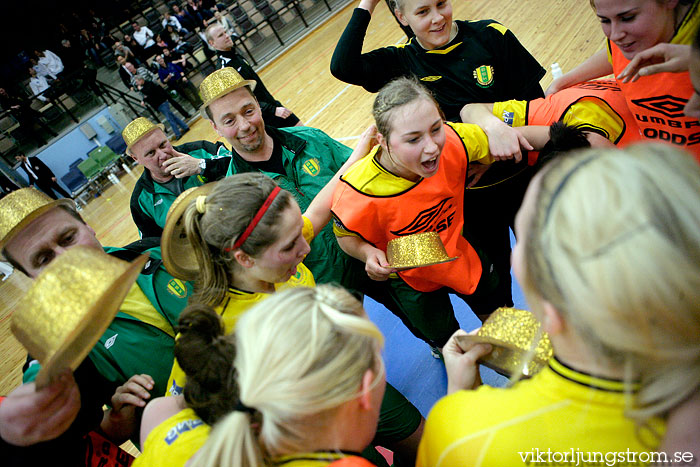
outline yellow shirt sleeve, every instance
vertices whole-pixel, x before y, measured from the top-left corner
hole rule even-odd
[[[313,230],[313,225],[311,221],[306,217],[302,215],[303,223],[302,234],[305,240],[309,243],[315,238],[315,234]]]
[[[358,236],[358,235],[350,231],[345,228],[341,221],[334,216],[333,219],[333,231],[336,237],[351,236]]]
[[[471,162],[478,162],[484,164],[490,164],[494,161],[489,151],[488,138],[483,130],[477,125],[471,124],[447,122],[447,124],[455,130],[462,140],[467,151],[468,160]]]
[[[512,127],[519,127],[527,125],[527,101],[517,100],[510,100],[508,101],[494,102],[492,111],[493,115]]]
[[[593,97],[583,99],[572,105],[566,113],[563,119],[566,125],[579,127],[584,130],[589,129],[600,133],[615,144],[620,138],[625,128],[624,120],[603,100]]]

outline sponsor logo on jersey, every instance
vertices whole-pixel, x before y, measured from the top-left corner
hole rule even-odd
[[[302,166],[303,170],[308,174],[314,177],[318,175],[320,171],[320,167],[318,159],[312,158],[305,161]]]
[[[441,76],[428,76],[420,78],[421,81],[430,82],[432,82],[440,80],[443,77]]]
[[[205,423],[200,419],[189,419],[182,422],[178,422],[176,426],[169,430],[164,440],[166,444],[170,445],[176,441],[180,435],[189,431],[193,430],[199,426],[203,425]]]
[[[606,91],[621,92],[621,90],[615,81],[609,80],[594,80],[592,81],[586,82],[573,86],[573,87],[581,89],[593,90]]]
[[[452,197],[448,197],[439,202],[434,206],[422,211],[406,226],[390,233],[399,236],[405,236],[418,233],[434,231],[439,232],[444,230],[453,223],[456,212],[454,208]]]
[[[669,95],[664,95],[662,96],[658,96],[640,99],[632,100],[633,103],[638,106],[663,115],[670,118],[680,118],[684,116],[683,110],[688,100]]]
[[[187,294],[187,289],[183,282],[178,279],[174,278],[168,282],[167,288],[168,292],[175,296],[179,298],[185,298]]]
[[[488,65],[483,65],[473,70],[473,76],[476,80],[478,85],[483,88],[489,87],[493,84],[494,76],[494,70],[492,66]]]
[[[169,394],[173,396],[177,396],[182,394],[184,389],[184,387],[182,387],[178,386],[175,380],[173,379],[170,387],[168,390]]]
[[[700,122],[694,119],[684,118],[683,109],[688,100],[670,95],[664,95],[640,99],[632,100],[633,104],[662,116],[636,113],[635,117],[645,138],[665,141],[680,146],[688,146],[700,144],[700,132],[689,134],[682,132],[677,133],[673,129],[680,129],[687,130],[693,128],[700,127]],[[644,124],[663,125],[666,129],[650,127]]]
[[[107,349],[111,348],[114,344],[118,335],[118,333],[107,339],[104,345],[106,349]]]
[[[514,116],[515,116],[514,112],[504,110],[502,113],[502,118],[503,122],[507,124],[508,126],[512,127],[514,122]]]

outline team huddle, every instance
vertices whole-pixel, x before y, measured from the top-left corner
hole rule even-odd
[[[74,348],[72,371],[37,343],[22,385],[0,403],[0,446],[13,464],[184,466],[385,466],[387,461],[376,448],[390,449],[394,466],[522,465],[522,454],[537,449],[562,453],[576,448],[584,453],[690,454],[683,460],[697,462],[700,401],[700,127],[698,120],[700,73],[700,0],[590,0],[608,40],[606,48],[553,82],[545,94],[539,82],[546,72],[507,27],[492,20],[453,21],[450,0],[393,0],[394,15],[410,36],[405,43],[362,53],[362,44],[378,0],[361,0],[334,50],[330,73],[375,94],[371,124],[353,150],[318,129],[306,127],[278,102],[265,112],[255,89],[261,84],[230,65],[235,53],[201,83],[202,114],[229,144],[201,141],[172,146],[162,125],[140,116],[122,130],[128,154],[145,168],[132,193],[130,210],[142,240],[122,247],[103,247],[69,200],[53,200],[28,187],[0,199],[0,248],[5,259],[36,282],[32,290],[52,283],[51,300],[62,301],[79,321],[99,321]],[[536,372],[514,372],[506,389],[481,385],[478,367],[500,345],[460,329],[449,295],[460,297],[483,323],[513,306],[511,268],[524,293],[540,339],[545,335],[554,354]],[[362,308],[363,295],[385,305],[447,367],[448,391],[425,420],[417,408],[385,379],[381,333]],[[117,446],[131,438],[142,452],[135,460]],[[18,319],[17,332],[26,337],[44,332]],[[515,323],[504,331],[516,342],[522,331]],[[525,369],[539,342],[523,352]],[[510,229],[518,240],[511,252]],[[83,271],[84,280],[64,271]],[[627,461],[650,464],[650,457]]]

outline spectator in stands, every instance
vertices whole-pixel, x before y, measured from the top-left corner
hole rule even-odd
[[[101,18],[96,15],[95,9],[88,9],[88,15],[93,33],[98,37],[104,37],[111,36],[107,27],[106,23]]]
[[[34,53],[38,60],[38,64],[44,67],[48,72],[49,76],[57,80],[64,69],[64,65],[61,59],[54,53],[49,50],[35,50]]]
[[[48,82],[53,81],[54,77],[50,75],[47,67],[43,64],[39,64],[37,59],[34,57],[29,58],[29,63],[32,69],[36,72],[37,76],[45,78]]]
[[[100,56],[100,51],[106,46],[95,39],[93,34],[90,33],[87,29],[83,28],[80,32],[79,38],[81,47],[86,50],[89,55],[92,59],[96,65],[100,66],[104,65],[104,64]]]
[[[163,50],[163,57],[166,63],[173,63],[179,66],[186,72],[191,67],[185,56],[176,49],[172,51],[167,48]]]
[[[165,116],[177,138],[180,139],[183,133],[189,131],[188,125],[181,119],[174,114],[170,108],[168,101],[168,93],[161,87],[157,84],[145,81],[142,76],[136,76],[135,79],[136,88],[142,93],[143,97],[141,105],[145,107],[147,103],[159,111]],[[190,115],[182,115],[189,120]]]
[[[136,67],[133,63],[124,61],[122,64],[123,59],[118,59],[118,63],[120,64],[120,75],[126,87],[132,91],[136,90],[135,76],[141,76],[145,81],[153,83],[159,87],[158,75],[153,72],[145,66]],[[182,115],[185,116],[189,113],[168,93],[167,94],[169,103]],[[122,69],[124,70],[124,74],[128,77],[128,81],[124,81],[125,77],[122,74]]]
[[[104,48],[110,48],[115,44],[116,40],[112,35],[106,28],[105,23],[91,22],[91,31],[93,35],[99,43],[103,45]],[[99,19],[96,20],[100,21]]]
[[[257,83],[253,92],[261,107],[263,118],[266,124],[276,128],[296,126],[301,126],[302,124],[297,116],[275,99],[267,89],[262,81],[250,65],[236,50],[230,35],[226,33],[225,29],[216,23],[206,28],[206,36],[210,45],[218,52],[219,60],[219,68],[232,67],[246,80],[253,80]]]
[[[36,70],[33,66],[28,69],[30,75],[29,86],[34,96],[43,102],[48,102],[49,99],[53,97],[49,92],[50,86],[46,78],[38,75]]]
[[[186,35],[189,31],[182,26],[180,22],[176,16],[171,15],[169,11],[163,12],[163,17],[162,24],[163,28],[167,28],[169,26],[173,26],[178,32],[182,32]]]
[[[69,39],[63,39],[61,42],[61,47],[60,52],[65,72],[70,73],[83,69],[86,56],[84,51],[76,47],[74,47]]]
[[[96,84],[96,79],[97,71],[96,66],[92,61],[86,60],[86,53],[78,47],[74,47],[69,39],[63,39],[61,45],[62,45],[60,53],[63,61],[65,73],[69,75],[68,79],[75,77],[83,81],[77,85],[83,85],[91,89],[94,94],[98,95],[102,92]]]
[[[190,31],[195,30],[196,27],[198,27],[196,19],[190,15],[187,11],[176,4],[172,5],[172,10],[175,16],[183,28],[185,28]]]
[[[238,36],[232,22],[227,14],[223,14],[218,10],[214,12],[214,16],[207,22],[209,25],[216,24],[220,26],[225,30],[227,34],[231,36],[238,37]]]
[[[24,170],[28,177],[29,185],[35,185],[53,199],[58,199],[54,191],[59,193],[63,198],[71,198],[70,194],[57,184],[57,179],[54,173],[37,157],[28,158],[24,153],[20,153],[14,157],[20,163],[20,167]]]
[[[25,130],[27,134],[33,138],[40,148],[48,142],[36,128],[38,125],[53,136],[57,136],[57,133],[52,129],[41,119],[41,115],[31,107],[28,101],[17,96],[8,94],[4,88],[0,88],[0,106],[4,110],[8,110],[12,116],[16,119],[20,126]]]
[[[163,49],[170,48],[171,46],[170,42],[164,38],[161,34],[157,34],[155,37],[155,41],[161,55]]]
[[[118,73],[125,87],[133,91],[135,88],[135,84],[133,81],[133,77],[140,75],[147,81],[153,81],[156,79],[156,75],[147,68],[142,66],[138,67],[135,67],[132,62],[128,62],[123,56],[117,56],[116,61],[119,66]]]
[[[180,94],[192,105],[196,112],[202,104],[197,90],[185,75],[182,67],[175,63],[167,63],[162,55],[157,55],[156,60],[159,67],[158,74],[160,79],[168,88],[176,90]]]
[[[57,27],[57,36],[69,40],[75,44],[78,42],[78,35],[75,28],[69,28],[64,22],[60,22]]]
[[[201,0],[188,0],[186,7],[191,16],[195,18],[199,26],[204,27],[207,20],[213,17],[213,13],[209,10],[202,7]]]
[[[147,57],[146,58],[145,52],[142,46],[129,34],[125,34],[123,42],[124,46],[128,47],[138,60],[140,62],[145,62]]]
[[[170,50],[176,50],[181,49],[187,51],[191,51],[191,46],[184,40],[184,36],[181,29],[179,32],[174,26],[168,25],[162,35],[165,35],[165,39],[170,45]]]
[[[149,57],[159,52],[159,50],[154,39],[154,34],[148,27],[139,25],[135,20],[132,24],[134,30],[133,37],[136,42],[143,48],[146,56]]]
[[[116,41],[113,47],[115,58],[120,56],[124,57],[126,61],[136,62],[134,63],[140,64],[140,60],[138,60],[133,51],[129,47],[125,45],[120,41]]]

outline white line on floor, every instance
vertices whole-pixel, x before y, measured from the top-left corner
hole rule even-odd
[[[352,85],[348,84],[342,90],[320,109],[309,119],[305,121],[304,120],[304,125],[309,126],[310,123],[320,114],[331,104],[347,90]]]

